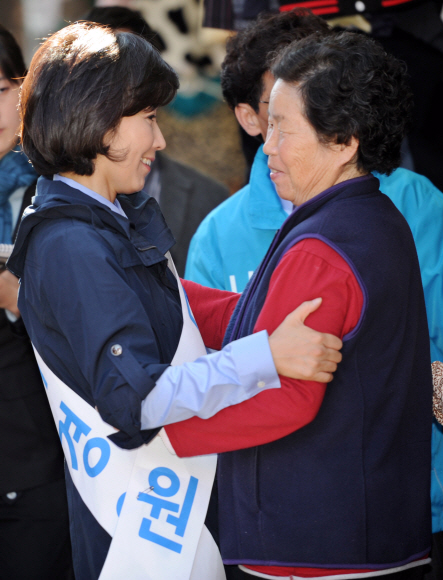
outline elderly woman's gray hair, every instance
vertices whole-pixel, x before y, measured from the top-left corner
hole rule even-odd
[[[405,65],[394,57],[386,53],[380,44],[361,33],[343,32],[326,36],[314,35],[293,43],[284,50],[272,70],[276,78],[299,87],[303,98],[305,115],[315,130],[320,141],[327,143],[348,144],[353,136],[359,141],[357,167],[364,172],[376,171],[389,174],[399,166],[401,157],[400,150],[402,141],[410,128],[412,108],[412,94],[410,90]]]

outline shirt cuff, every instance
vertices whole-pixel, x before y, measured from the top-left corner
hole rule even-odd
[[[280,382],[271,352],[269,344],[268,332],[264,330],[235,341],[224,347],[232,349],[232,356],[235,361],[238,374],[242,384],[249,395],[245,399],[254,396],[260,392],[261,390],[280,387]]]
[[[5,308],[5,313],[8,319],[11,323],[14,323],[20,318],[14,314],[10,311],[6,309]]]

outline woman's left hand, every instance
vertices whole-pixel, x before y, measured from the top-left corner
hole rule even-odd
[[[6,270],[0,274],[0,308],[6,309],[19,318],[20,314],[17,305],[19,282],[18,278],[8,271]]]
[[[343,345],[342,340],[331,334],[318,332],[304,325],[305,319],[321,305],[322,299],[318,298],[314,300],[303,302],[300,306],[287,316],[277,329],[269,336],[269,343],[271,351],[278,374],[295,379],[314,381],[325,383],[332,381],[334,373],[342,359],[342,355],[339,351]]]

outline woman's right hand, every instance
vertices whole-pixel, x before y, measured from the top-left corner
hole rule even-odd
[[[333,372],[337,369],[337,365],[343,358],[339,351],[343,344],[339,338],[330,334],[318,332],[304,325],[306,317],[319,308],[322,299],[318,298],[311,301],[304,302],[286,318],[272,334],[269,339],[271,351],[278,374],[295,379],[315,381],[326,383],[333,380]]]

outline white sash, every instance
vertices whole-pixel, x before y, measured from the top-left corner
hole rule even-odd
[[[98,412],[53,374],[34,348],[72,479],[84,502],[98,522],[113,538],[99,580],[226,580],[219,550],[204,523],[215,474],[217,456],[210,455],[187,458],[178,458],[167,450],[158,434],[151,443],[132,450],[124,450],[112,443],[106,436],[117,431],[102,420]],[[171,365],[177,365],[192,361],[207,353],[174,266],[168,253],[169,264],[178,281],[184,322],[178,347]]]

